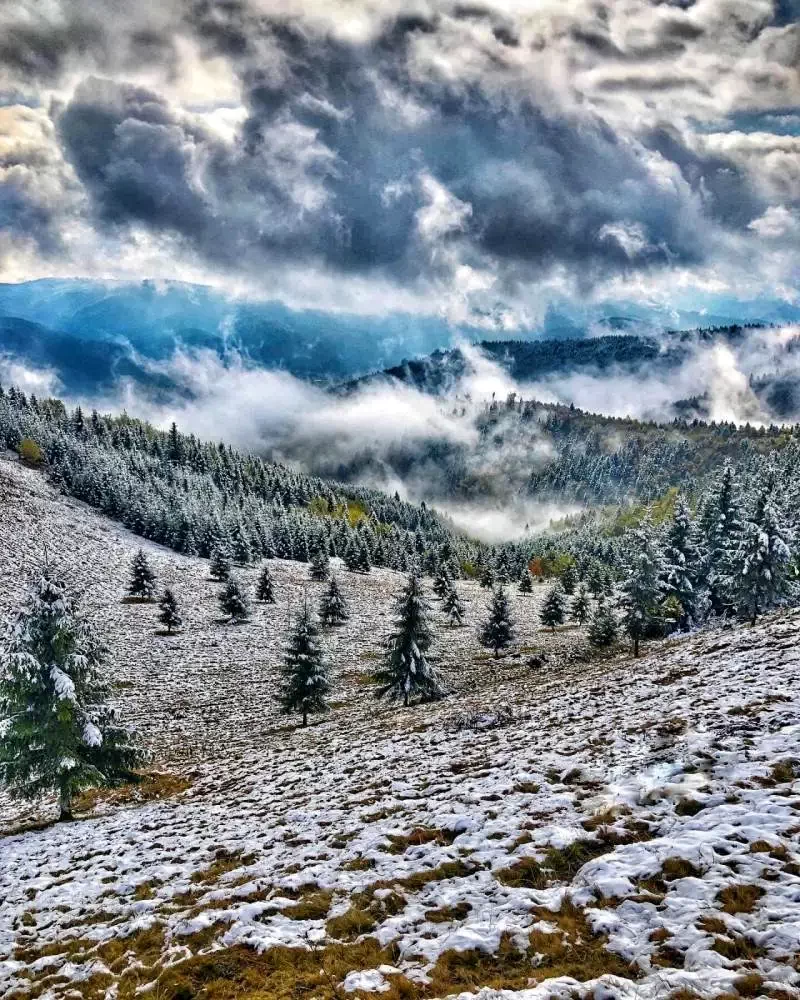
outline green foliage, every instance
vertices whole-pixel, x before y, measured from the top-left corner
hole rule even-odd
[[[301,713],[303,726],[307,726],[308,714],[328,711],[327,696],[331,688],[329,673],[319,636],[319,629],[308,607],[304,604],[293,627],[285,653],[282,671],[282,680],[279,696],[280,709],[284,714]]]
[[[44,460],[44,455],[40,447],[37,442],[30,438],[26,437],[21,440],[18,447],[18,453],[21,459],[28,464],[34,466],[40,465]]]
[[[211,553],[209,571],[211,578],[220,581],[225,581],[229,579],[231,567],[230,560],[226,551],[220,547],[215,547]]]
[[[510,609],[507,595],[503,587],[498,587],[493,594],[488,617],[481,627],[479,633],[479,642],[485,647],[493,650],[496,659],[499,655],[499,652],[507,648],[513,641],[515,632],[511,617]]]
[[[219,602],[222,612],[232,624],[237,624],[248,619],[250,615],[249,601],[241,584],[236,578],[230,576],[219,596]]]
[[[173,592],[170,588],[165,588],[162,596],[159,602],[159,622],[167,628],[169,633],[175,628],[179,628],[183,623],[177,600]]]
[[[78,614],[75,600],[63,584],[46,569],[30,588],[27,599],[0,646],[0,714],[6,721],[0,732],[0,778],[15,797],[33,799],[50,792],[58,793],[61,819],[71,819],[71,800],[79,790],[93,786],[113,785],[131,779],[133,770],[143,759],[131,733],[122,727],[108,701],[110,693],[102,668],[105,649]]]
[[[150,566],[147,558],[142,549],[139,549],[132,562],[128,592],[130,596],[144,600],[151,600],[155,591],[155,575]]]
[[[349,619],[349,610],[346,600],[341,592],[336,576],[331,576],[328,587],[320,602],[320,618],[323,626],[334,626],[342,624]]]
[[[436,700],[444,696],[444,688],[438,673],[428,660],[427,655],[432,642],[432,635],[428,619],[428,607],[419,577],[412,573],[396,602],[395,609],[394,629],[387,641],[382,664],[373,677],[378,687],[377,696],[389,696],[393,700],[402,700],[406,707],[412,698],[417,697],[424,701]]]
[[[557,625],[563,624],[565,618],[566,608],[566,596],[561,584],[555,584],[547,593],[539,615],[540,622],[544,625],[554,630]]]
[[[588,639],[591,645],[599,648],[611,646],[616,640],[618,632],[618,623],[611,607],[602,602],[596,609],[591,619],[588,631]]]

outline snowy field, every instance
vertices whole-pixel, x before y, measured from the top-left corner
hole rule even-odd
[[[111,647],[119,702],[153,751],[155,766],[177,777],[167,798],[135,804],[98,803],[78,821],[0,838],[0,996],[125,998],[140,994],[164,1000],[478,996],[537,1000],[564,998],[800,997],[799,613],[771,616],[753,628],[730,628],[648,648],[642,659],[589,660],[581,629],[542,630],[536,622],[540,595],[512,597],[520,635],[514,654],[494,663],[474,639],[487,593],[462,583],[469,627],[450,631],[438,619],[436,654],[454,695],[438,705],[396,709],[374,701],[365,684],[390,620],[390,598],[401,580],[389,571],[340,576],[353,616],[328,642],[338,682],[332,714],[304,730],[277,714],[273,698],[287,615],[306,587],[307,567],[275,561],[278,605],[255,610],[251,625],[222,625],[205,563],[144,544],[162,583],[171,583],[184,606],[186,627],[181,636],[158,636],[153,606],[122,604],[128,564],[140,541],[77,503],[53,494],[38,475],[4,460],[0,464],[0,609],[10,611],[43,545],[85,594],[85,607]],[[0,799],[0,826],[33,821],[43,813]],[[551,655],[543,669],[527,663],[540,649]]]

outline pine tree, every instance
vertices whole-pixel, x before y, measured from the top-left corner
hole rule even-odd
[[[309,714],[329,711],[326,697],[331,688],[328,668],[319,638],[319,629],[309,610],[305,602],[295,623],[285,652],[282,671],[282,682],[279,694],[280,710],[285,714],[302,713],[302,725],[306,727]]]
[[[446,616],[451,627],[459,627],[463,626],[465,613],[463,605],[454,584],[451,582],[450,587],[443,599],[442,609]]]
[[[219,603],[223,614],[227,616],[231,624],[237,624],[249,618],[250,612],[248,599],[239,581],[234,577],[229,577],[224,588],[219,596]]]
[[[225,581],[229,579],[230,575],[230,560],[225,549],[219,547],[215,547],[211,554],[209,571],[212,578],[218,581]]]
[[[649,514],[637,528],[628,535],[627,575],[622,585],[621,606],[623,610],[623,627],[633,643],[634,656],[638,656],[641,639],[656,632],[661,622],[660,605],[664,595],[663,580],[665,567],[662,551]]]
[[[532,580],[530,572],[527,567],[523,571],[520,577],[518,587],[519,593],[528,594],[532,592]]]
[[[348,620],[349,614],[347,603],[341,591],[336,577],[332,575],[326,592],[323,596],[320,603],[320,618],[324,626],[333,626],[341,624]]]
[[[428,620],[428,606],[423,594],[420,579],[416,574],[411,574],[403,590],[396,600],[394,630],[387,642],[382,665],[376,673],[374,679],[379,686],[376,693],[380,697],[387,695],[393,700],[401,699],[406,707],[410,699],[417,696],[424,701],[436,700],[444,696],[444,689],[437,670],[429,663],[426,655],[432,643],[432,635]]]
[[[495,580],[494,573],[491,566],[487,563],[483,569],[480,578],[480,586],[487,589],[493,588]]]
[[[355,567],[355,571],[365,574],[371,573],[371,559],[369,550],[365,541],[362,539],[358,548],[358,552]]]
[[[570,596],[573,594],[578,582],[578,577],[577,572],[573,563],[568,563],[561,575],[561,586],[565,594]]]
[[[602,602],[597,607],[591,619],[588,630],[588,640],[594,647],[604,647],[612,645],[616,639],[618,631],[618,626],[616,618],[610,606]]]
[[[597,561],[591,563],[587,577],[588,588],[594,598],[597,599],[604,593],[604,577],[602,567]]]
[[[495,658],[499,658],[499,651],[507,648],[514,639],[514,629],[511,617],[507,594],[502,587],[498,587],[493,594],[488,618],[481,627],[479,633],[479,642],[485,647],[493,650]]]
[[[144,760],[130,732],[122,727],[108,701],[110,692],[102,671],[105,650],[78,614],[75,600],[47,568],[30,589],[25,603],[0,646],[0,716],[6,721],[0,729],[0,780],[9,786],[12,796],[31,799],[52,791],[59,795],[60,820],[70,819],[72,798],[81,789],[93,786],[109,786],[133,779],[133,769]]]
[[[256,600],[266,603],[275,604],[274,585],[274,581],[268,565],[264,564],[259,577],[256,588]]]
[[[703,607],[702,594],[698,586],[703,562],[696,529],[688,505],[681,495],[676,500],[673,519],[666,531],[664,550],[665,573],[664,578],[666,597],[674,597],[679,603],[681,609],[679,623],[684,626],[692,624],[702,616]]]
[[[155,589],[155,576],[142,549],[139,549],[132,561],[130,582],[128,588],[128,593],[133,597],[147,601],[152,600]]]
[[[441,566],[438,571],[433,582],[433,590],[437,598],[443,601],[451,590],[453,585],[450,575],[446,567]]]
[[[168,633],[171,633],[173,628],[178,628],[183,624],[177,600],[173,592],[170,588],[165,588],[159,603],[160,614],[158,619],[167,629]]]
[[[585,585],[581,584],[572,601],[570,609],[570,617],[579,624],[584,625],[589,618],[590,614],[590,605],[589,596]]]
[[[241,521],[237,521],[234,525],[231,535],[231,543],[233,558],[238,564],[245,565],[249,564],[252,560],[252,549]]]
[[[539,614],[540,623],[554,630],[557,625],[563,624],[565,618],[566,606],[566,596],[560,584],[556,584],[551,587],[546,596]]]
[[[706,557],[702,566],[711,605],[714,611],[719,614],[729,611],[734,599],[727,589],[732,579],[733,559],[738,549],[743,527],[743,516],[738,483],[732,466],[728,464],[724,469],[718,485],[712,493],[705,496],[702,504],[701,527],[706,540]]]
[[[760,613],[773,607],[785,597],[791,588],[789,573],[791,561],[791,534],[773,505],[766,489],[758,497],[753,511],[741,531],[739,544],[731,560],[730,576],[725,582],[725,589],[729,593],[737,611],[755,624]]]
[[[328,551],[321,546],[314,550],[311,557],[310,568],[310,576],[313,581],[323,581],[327,580],[330,572]]]

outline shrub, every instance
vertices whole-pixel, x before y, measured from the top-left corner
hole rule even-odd
[[[30,438],[24,438],[20,443],[18,447],[18,452],[21,460],[31,465],[36,466],[40,465],[44,460],[43,452],[37,442]]]

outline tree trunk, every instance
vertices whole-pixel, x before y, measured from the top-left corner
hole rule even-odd
[[[404,694],[404,707],[408,707],[409,701],[408,693],[406,691]]]
[[[59,799],[59,821],[71,821],[73,818],[71,807],[71,794],[68,781],[63,781],[60,788]]]
[[[307,727],[307,723],[308,715],[307,711],[303,711],[302,723],[303,727]]]
[[[494,658],[497,659],[499,658],[499,648],[497,647],[495,647],[494,652]]]
[[[634,643],[634,656],[637,657],[639,656],[639,638],[635,637],[633,641]]]

